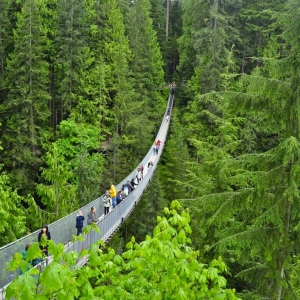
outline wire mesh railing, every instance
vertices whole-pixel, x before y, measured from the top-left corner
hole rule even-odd
[[[164,144],[163,142],[157,155],[153,155],[153,147],[151,147],[146,155],[140,163],[144,165],[144,178],[134,190],[115,208],[108,214],[101,217],[97,225],[100,230],[100,233],[93,231],[86,236],[84,241],[71,242],[72,236],[76,234],[75,222],[77,211],[80,209],[86,217],[92,206],[96,206],[96,211],[102,215],[104,211],[102,195],[93,201],[70,214],[52,223],[48,226],[53,240],[57,243],[61,243],[65,244],[65,251],[71,251],[75,250],[79,252],[83,249],[89,248],[91,244],[101,239],[105,241],[115,232],[122,223],[130,214],[138,202],[151,179],[158,163]],[[6,267],[8,261],[10,261],[14,253],[23,251],[26,245],[37,241],[37,237],[40,230],[39,230],[0,248],[0,263],[2,267],[0,270],[0,285],[2,288],[0,291],[0,300],[5,298],[5,288],[15,277],[19,275],[18,271],[12,272],[8,271]],[[155,140],[165,141],[169,127],[169,119],[173,105],[174,94],[169,96],[168,102],[162,122]],[[122,181],[116,185],[117,190],[122,188],[122,184],[128,179],[135,177],[136,172],[136,168]],[[148,171],[147,165],[149,161],[153,161],[153,165]],[[51,262],[50,258],[43,263]]]

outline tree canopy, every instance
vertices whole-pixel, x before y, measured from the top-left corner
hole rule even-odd
[[[126,246],[127,250],[118,256],[112,248],[106,248],[104,243],[100,241],[92,245],[89,250],[84,250],[80,253],[72,252],[63,254],[63,245],[50,242],[49,251],[53,255],[54,261],[41,272],[36,268],[31,269],[16,279],[9,286],[6,291],[6,299],[36,299],[88,299],[92,298],[111,299],[159,299],[238,299],[235,295],[235,291],[226,288],[226,280],[221,274],[227,272],[227,268],[221,257],[213,260],[208,264],[201,263],[198,259],[200,252],[193,249],[190,238],[191,230],[189,225],[190,219],[187,209],[183,211],[178,201],[172,201],[170,208],[164,208],[165,217],[158,217],[156,226],[153,231],[153,236],[147,236],[143,242],[137,243],[133,236]],[[40,255],[38,244],[34,243],[30,247],[26,254],[25,262],[20,253],[16,253],[11,265],[12,270],[19,267],[25,272],[29,262]],[[85,255],[89,255],[88,263],[79,269],[76,266],[78,259]],[[85,230],[87,234],[95,225]]]

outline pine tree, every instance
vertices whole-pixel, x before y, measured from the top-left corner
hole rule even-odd
[[[49,103],[49,107],[51,115],[49,122],[54,131],[57,129],[58,121],[60,118],[60,114],[58,98],[58,91],[60,84],[59,80],[57,79],[58,75],[58,71],[55,64],[57,52],[56,46],[56,39],[58,28],[58,21],[57,0],[45,0],[41,2],[41,7],[40,12],[43,19],[42,29],[43,33],[46,37],[47,41],[44,50],[45,56],[47,61],[49,65],[49,86],[48,90],[51,97],[51,101]]]
[[[159,183],[163,191],[164,198],[169,202],[175,199],[181,199],[189,196],[186,187],[182,187],[180,183],[187,181],[187,171],[189,164],[190,159],[186,143],[184,131],[187,129],[182,127],[179,121],[178,115],[179,111],[175,108],[172,113],[172,120],[171,122],[167,141],[163,141],[165,144],[161,159],[161,164],[158,170],[160,179]]]

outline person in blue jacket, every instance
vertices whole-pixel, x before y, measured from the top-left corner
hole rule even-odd
[[[82,214],[82,212],[83,211],[79,210],[76,217],[76,224],[77,232],[77,236],[81,234],[82,232],[85,218],[84,217]]]
[[[117,205],[121,203],[123,199],[122,196],[121,192],[122,194],[122,192],[120,189],[117,194]]]

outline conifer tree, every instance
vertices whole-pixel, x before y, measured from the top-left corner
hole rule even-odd
[[[17,186],[22,187],[23,191],[32,192],[34,182],[38,172],[42,150],[41,145],[47,138],[48,130],[47,126],[49,115],[48,102],[50,98],[47,91],[48,85],[48,65],[45,59],[43,49],[46,41],[42,31],[42,20],[40,16],[40,7],[38,1],[34,0],[26,0],[23,4],[21,12],[18,14],[17,27],[14,33],[14,51],[9,57],[7,69],[7,85],[9,90],[7,99],[1,106],[2,113],[5,113],[3,125],[3,142],[4,154],[1,160],[5,162],[6,167],[12,169],[15,176],[15,182]]]
[[[56,143],[54,143],[51,148],[48,152],[46,158],[46,163],[49,168],[43,168],[42,175],[51,185],[39,184],[37,187],[38,194],[42,197],[43,204],[47,207],[47,211],[56,214],[57,217],[61,217],[72,211],[74,207],[78,207],[78,204],[74,196],[75,194],[75,187],[69,183],[69,179],[72,177],[72,173],[63,162],[64,157],[58,152],[58,148]]]
[[[42,30],[47,39],[46,47],[45,45],[44,50],[46,59],[49,64],[49,88],[48,88],[51,99],[49,103],[49,107],[51,115],[49,122],[54,131],[57,129],[58,122],[60,119],[60,104],[58,101],[58,92],[60,84],[59,80],[57,79],[58,75],[58,71],[55,64],[57,52],[56,46],[56,39],[58,28],[58,21],[57,0],[42,0],[41,3],[41,8],[40,12],[43,19],[43,23]]]
[[[84,3],[78,0],[58,0],[57,4],[58,16],[58,29],[55,43],[57,51],[55,64],[55,68],[57,71],[57,81],[59,84],[58,93],[60,116],[60,121],[67,118],[72,111],[77,105],[80,94],[80,79],[82,71],[85,69],[85,61],[88,57],[87,56],[88,51],[87,40],[88,30],[86,20],[86,11]]]
[[[161,165],[158,170],[159,174],[160,180],[159,182],[163,191],[164,198],[168,201],[172,201],[175,199],[180,199],[185,198],[191,196],[186,188],[181,186],[180,182],[187,182],[187,171],[189,164],[190,159],[186,143],[185,135],[184,133],[188,128],[181,126],[178,116],[178,110],[175,108],[172,113],[172,120],[171,122],[167,141],[163,141],[165,144],[161,159]]]
[[[184,2],[183,27],[183,34],[179,39],[180,55],[181,58],[179,68],[182,80],[190,80],[189,88],[194,91],[203,93],[213,90],[217,91],[221,89],[221,80],[220,76],[227,64],[226,58],[237,36],[237,32],[234,27],[232,20],[228,15],[228,9],[238,0],[224,1],[215,0],[211,2],[199,0]]]
[[[7,50],[8,42],[7,42],[9,34],[8,35],[9,29],[8,31],[9,26],[8,13],[8,2],[5,0],[1,0],[0,3],[1,10],[0,15],[0,91],[1,99],[4,99],[4,95],[3,91],[6,85],[5,83],[6,73],[6,66]]]
[[[128,35],[130,39],[130,47],[132,50],[133,58],[130,65],[132,70],[135,82],[135,88],[138,93],[139,100],[143,102],[147,105],[147,110],[151,110],[151,116],[156,115],[161,109],[162,99],[159,94],[159,89],[164,85],[164,81],[163,77],[164,75],[162,66],[163,64],[162,58],[157,39],[156,33],[153,28],[153,22],[150,16],[151,10],[150,0],[138,0],[133,3],[127,17],[130,22]]]
[[[296,299],[297,295],[296,281],[291,280],[298,266],[293,260],[293,254],[299,251],[298,235],[299,219],[299,192],[298,188],[299,176],[299,115],[297,86],[299,86],[298,77],[298,66],[289,62],[296,61],[298,49],[297,37],[286,23],[286,36],[292,50],[286,57],[282,57],[285,53],[274,36],[265,49],[261,67],[257,67],[250,76],[243,75],[236,89],[218,95],[226,105],[226,119],[222,118],[224,124],[220,128],[226,135],[215,134],[212,139],[219,142],[210,154],[204,152],[208,136],[200,141],[194,141],[201,156],[200,173],[206,177],[206,182],[199,182],[197,201],[189,202],[197,213],[200,241],[207,251],[207,259],[211,255],[222,254],[231,264],[241,284],[244,299],[263,299],[267,297],[274,299]],[[265,137],[268,142],[264,148],[255,147],[249,152],[238,153],[235,148],[229,149],[230,145],[237,145],[239,134],[238,130],[233,131],[235,139],[228,140],[228,131],[239,119],[242,123],[255,122],[259,130],[262,122],[265,130],[271,134]],[[219,121],[210,114],[211,126],[205,125],[204,130],[210,131]],[[293,16],[293,20],[297,19],[297,11],[295,7],[288,12]],[[231,126],[226,129],[224,119],[231,122]],[[214,153],[222,154],[216,157]]]
[[[235,25],[239,32],[239,36],[235,41],[235,48],[238,54],[237,60],[240,70],[240,72],[249,74],[255,67],[261,63],[261,60],[254,58],[259,58],[263,56],[263,51],[270,39],[273,35],[282,32],[282,26],[276,20],[275,16],[283,10],[284,4],[287,2],[284,0],[268,1],[252,1],[243,0],[234,7],[234,14],[236,17],[234,21]]]
[[[2,170],[4,166],[0,165],[0,192],[1,206],[0,211],[1,221],[0,234],[1,232],[0,245],[2,246],[11,242],[25,234],[27,230],[25,209],[22,206],[22,202],[24,199],[18,195],[17,190],[12,190],[8,174]]]

